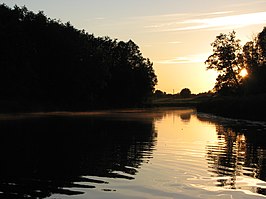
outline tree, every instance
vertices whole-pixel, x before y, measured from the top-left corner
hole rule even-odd
[[[186,98],[187,98],[191,96],[191,92],[190,89],[186,88],[185,88],[181,90],[180,95],[181,97]]]
[[[213,48],[213,53],[204,63],[208,65],[206,69],[212,69],[216,70],[219,74],[216,80],[215,88],[214,86],[215,91],[221,91],[228,90],[226,91],[236,92],[240,86],[241,78],[239,74],[243,66],[241,65],[242,59],[240,40],[236,39],[235,30],[227,35],[222,33],[218,36],[217,36],[215,40],[211,45]]]
[[[266,82],[265,78],[266,74],[266,28],[264,28],[263,31],[258,34],[253,40],[246,43],[243,48],[243,63],[248,72],[248,78],[247,76],[245,83],[244,81],[244,86],[245,92],[249,94],[256,93],[261,93],[266,91]]]
[[[259,51],[257,43],[257,38],[255,38],[254,41],[250,41],[245,44],[243,48],[243,59],[245,67],[250,75],[251,74],[252,74],[258,70],[259,63],[260,58]]]
[[[166,93],[160,90],[156,90],[154,93],[154,96],[159,98],[160,97],[164,97],[162,96],[166,95]]]
[[[46,17],[43,12],[35,13],[28,11],[26,7],[20,8],[16,6],[12,9],[3,4],[0,4],[0,52],[1,56],[0,63],[0,101],[13,101],[24,105],[20,107],[27,107],[23,104],[27,103],[30,108],[41,107],[60,110],[65,109],[74,109],[83,110],[102,107],[133,106],[142,104],[153,93],[157,78],[153,68],[152,62],[148,59],[143,57],[137,45],[132,41],[124,42],[111,39],[108,37],[96,37],[72,26],[69,22],[65,23]]]
[[[266,64],[266,27],[264,27],[263,31],[258,34],[258,41],[257,41],[260,51],[262,58],[262,60],[260,60],[264,63],[262,64]]]
[[[259,90],[258,83],[259,66],[260,58],[259,51],[257,43],[257,37],[252,41],[250,41],[245,44],[243,48],[243,62],[244,66],[248,73],[248,77],[246,79],[243,83],[243,87],[245,91],[245,93],[253,93],[258,91]]]

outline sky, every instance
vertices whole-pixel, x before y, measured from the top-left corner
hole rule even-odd
[[[194,93],[206,92],[213,89],[217,75],[215,71],[206,70],[206,66],[204,62],[212,53],[212,49],[211,44],[220,33],[228,33],[235,30],[237,36],[241,41],[242,45],[251,40],[266,26],[266,0],[136,0],[132,1],[120,0],[7,0],[0,2],[12,7],[15,5],[21,6],[25,5],[30,10],[34,12],[43,11],[49,17],[53,19],[59,19],[64,23],[69,21],[72,25],[78,29],[83,29],[87,32],[99,37],[108,36],[113,39],[125,41],[132,40],[140,47],[143,57],[148,58],[152,61],[158,80],[158,84],[155,88],[168,93],[178,93],[184,88],[188,88]]]

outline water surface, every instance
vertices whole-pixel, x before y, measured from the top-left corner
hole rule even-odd
[[[191,109],[150,109],[148,110],[127,110],[80,113],[43,113],[12,115],[0,115],[0,153],[1,157],[0,176],[0,196],[7,198],[75,198],[79,199],[90,198],[134,198],[138,199],[169,198],[264,198],[266,194],[266,139],[266,123],[234,120],[197,113]]]

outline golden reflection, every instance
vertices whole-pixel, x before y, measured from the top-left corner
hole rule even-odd
[[[195,110],[191,109],[186,109],[184,110],[180,110],[172,111],[167,114],[165,114],[163,118],[163,122],[162,123],[160,119],[155,123],[156,129],[160,132],[158,136],[165,138],[169,138],[172,140],[181,140],[181,138],[184,142],[188,142],[190,143],[194,142],[198,142],[202,143],[202,148],[205,148],[205,143],[208,142],[215,142],[217,139],[216,135],[215,126],[213,125],[202,125],[202,123],[199,119],[198,121]]]
[[[217,190],[230,189],[237,189],[255,193],[266,194],[266,188],[263,187],[266,177],[265,169],[266,151],[263,136],[257,140],[257,126],[248,126],[237,121],[225,120],[221,118],[205,114],[198,114],[192,110],[176,110],[167,112],[163,115],[162,119],[155,120],[155,127],[158,132],[158,136],[156,148],[154,155],[154,161],[160,158],[159,164],[161,168],[171,169],[169,175],[174,177],[182,182],[186,182],[190,183],[194,186],[209,188]],[[205,183],[200,179],[210,179]],[[161,173],[165,172],[163,169]]]
[[[265,167],[266,154],[265,141],[265,134],[260,132],[264,132],[266,128],[262,126],[259,127],[253,124],[248,126],[245,122],[228,121],[224,121],[220,118],[198,115],[198,119],[207,124],[213,124],[216,126],[217,142],[207,144],[206,149],[206,159],[208,163],[208,170],[212,178],[216,180],[215,186],[229,189],[239,189],[261,194],[266,195],[266,191],[265,182],[266,178]]]

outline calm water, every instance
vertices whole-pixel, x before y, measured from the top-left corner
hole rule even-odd
[[[159,109],[155,110],[139,110],[84,113],[41,113],[22,115],[0,115],[0,155],[1,159],[0,170],[0,198],[36,198],[65,199],[69,198],[84,199],[90,198],[127,199],[133,199],[208,198],[220,198],[224,199],[241,198],[265,198],[266,191],[266,123],[234,120],[216,117],[206,114],[198,114],[193,110]]]

